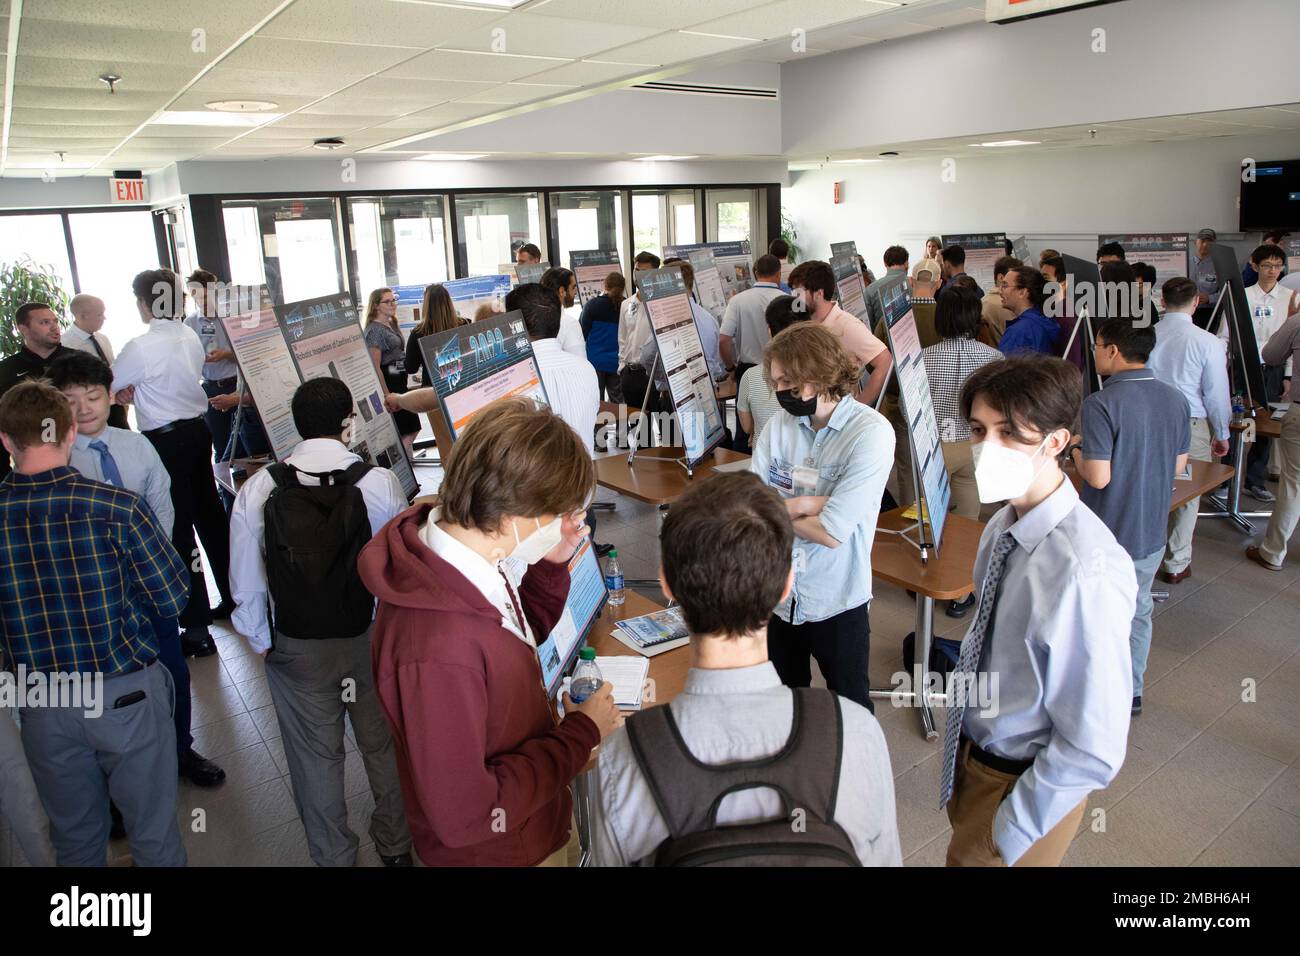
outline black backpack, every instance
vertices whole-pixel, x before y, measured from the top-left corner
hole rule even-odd
[[[795,688],[791,736],[780,752],[768,758],[713,765],[702,764],[691,755],[667,705],[630,715],[626,724],[631,749],[671,834],[655,853],[655,866],[860,866],[851,838],[832,820],[840,776],[843,729],[837,696],[827,690]],[[766,786],[780,794],[785,817],[771,821],[733,826],[718,826],[716,818],[721,801],[732,792]],[[803,818],[795,818],[795,810],[803,810]]]
[[[319,486],[303,485],[297,478],[299,470],[283,462],[267,467],[275,484],[264,508],[266,569],[276,631],[297,639],[349,638],[362,634],[371,624],[375,601],[360,579],[357,569],[357,557],[372,535],[364,496],[356,485],[373,466],[358,461],[345,470],[322,473],[301,472],[321,480]]]

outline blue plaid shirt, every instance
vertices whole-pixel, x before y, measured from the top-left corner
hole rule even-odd
[[[138,494],[86,478],[71,467],[59,467],[33,475],[11,473],[0,485],[0,649],[6,668],[24,664],[32,672],[101,672],[107,676],[134,670],[156,658],[159,650],[148,614],[170,619],[179,616],[188,598],[189,579],[186,567]]]

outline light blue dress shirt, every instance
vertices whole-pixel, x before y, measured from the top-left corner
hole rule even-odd
[[[141,495],[152,510],[160,528],[166,537],[171,537],[174,520],[174,510],[170,494],[170,478],[157,452],[147,438],[133,431],[107,426],[99,436],[89,437],[78,433],[74,441],[70,465],[91,480],[109,483],[102,468],[100,452],[90,447],[91,441],[103,441],[114,459],[126,488]]]
[[[787,499],[804,495],[830,496],[818,518],[826,532],[841,543],[836,549],[796,537],[794,543],[795,583],[790,597],[775,609],[778,616],[793,624],[824,620],[868,602],[873,595],[870,557],[883,491],[894,460],[895,434],[887,420],[873,409],[848,397],[840,400],[825,427],[815,432],[808,416],[796,418],[783,410],[776,412],[757,439],[750,470]]]
[[[1231,411],[1227,370],[1227,358],[1224,343],[1214,335],[1196,326],[1187,313],[1166,312],[1154,328],[1157,340],[1146,365],[1159,380],[1178,389],[1186,399],[1193,419],[1208,419],[1212,439],[1227,440]]]
[[[963,730],[980,748],[1009,759],[1033,762],[1001,804],[994,819],[993,836],[1001,857],[1009,866],[1092,792],[1107,787],[1124,764],[1130,720],[1132,676],[1129,634],[1136,603],[1137,584],[1133,561],[1098,517],[1082,503],[1071,482],[1064,477],[1054,493],[1018,520],[1013,506],[1006,505],[988,522],[980,541],[974,571],[977,592],[981,589],[996,540],[1008,530],[1018,543],[1007,558],[996,608],[979,667],[980,678],[998,682],[987,712],[971,703],[964,713]]]
[[[727,373],[720,355],[720,328],[716,318],[691,297],[690,302],[693,316],[711,378],[716,383],[725,378]],[[658,352],[657,341],[652,333],[642,347],[639,358],[640,362],[648,371],[652,365]],[[655,383],[660,391],[668,391],[666,372],[661,362],[655,367]]]

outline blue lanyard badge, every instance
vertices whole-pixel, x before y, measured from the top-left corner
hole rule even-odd
[[[769,466],[769,471],[767,480],[769,485],[775,488],[788,491],[793,489],[793,482],[792,469],[787,463],[774,459]]]

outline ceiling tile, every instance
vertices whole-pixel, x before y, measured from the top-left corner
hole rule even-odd
[[[1300,128],[1300,104],[1292,108],[1284,108],[1274,107],[1253,111],[1247,111],[1261,114],[1258,121],[1261,126],[1289,129]]]
[[[42,57],[19,54],[15,73],[15,85],[89,90],[98,95],[111,95],[107,86],[97,77],[108,72],[131,79],[115,86],[118,91],[164,92],[173,93],[191,80],[200,67],[152,65],[146,68],[126,61],[101,60],[91,61],[78,59]]]
[[[319,97],[313,96],[288,96],[262,89],[250,89],[246,87],[240,90],[230,89],[223,90],[217,89],[202,90],[191,89],[169,106],[169,110],[182,111],[200,111],[205,109],[208,102],[224,100],[262,100],[276,103],[276,107],[266,112],[282,113],[304,107]]]
[[[480,54],[431,51],[387,71],[385,75],[408,78],[506,82],[547,69],[564,65],[558,61],[513,54]]]
[[[644,39],[663,32],[666,27],[621,25],[617,20],[607,21],[536,16],[528,13],[514,13],[494,24],[481,26],[449,36],[437,45],[441,48],[470,50],[478,52],[509,53],[579,58]]]
[[[301,72],[350,76],[364,76],[384,70],[412,56],[414,50],[386,45],[365,45],[353,43],[318,42],[255,36],[241,46],[214,71],[227,67],[291,73]]]
[[[172,95],[164,92],[131,91],[119,88],[117,93],[111,94],[104,88],[97,90],[82,90],[36,87],[25,87],[16,85],[13,92],[14,106],[35,109],[91,111],[97,112],[112,113],[144,110],[149,113],[162,107]],[[61,122],[81,122],[64,118]]]
[[[865,4],[860,0],[819,0],[814,5],[802,0],[779,0],[756,9],[706,21],[689,28],[695,31],[767,39],[782,37],[789,38],[792,30],[798,28],[809,31],[835,24],[859,21],[871,15],[887,12],[892,8]]]
[[[985,9],[978,7],[965,7],[955,10],[948,10],[927,14],[923,11],[909,12],[909,17],[914,21],[938,28],[948,28],[979,21],[985,21]]]
[[[745,51],[744,60],[782,63],[806,57],[811,57],[831,52],[830,47],[818,47],[812,44],[797,52],[791,49],[791,44],[782,40],[764,44]]]
[[[732,13],[761,7],[771,0],[710,0],[706,3],[695,0],[657,0],[647,3],[630,2],[626,0],[552,0],[548,3],[528,10],[528,15],[558,17],[604,23],[614,23],[663,29],[679,29]]]
[[[11,131],[9,145],[11,149],[20,148],[46,151],[52,158],[57,152],[74,153],[82,153],[94,151],[106,151],[117,145],[122,137],[77,138],[18,135],[15,131]]]
[[[618,78],[634,76],[645,71],[644,67],[588,61],[582,61],[545,69],[540,72],[522,77],[529,82],[564,84],[573,84],[584,86],[605,83]]]
[[[499,84],[495,81],[423,80],[382,75],[368,79],[348,88],[343,95],[355,95],[359,97],[388,97],[402,99],[425,99],[430,106],[442,102],[457,99],[484,91]]]
[[[208,94],[207,99],[224,98],[250,98],[278,100],[279,97],[302,97],[313,99],[332,93],[347,83],[362,79],[364,74],[355,74],[299,72],[294,73],[253,69],[229,68],[223,62],[192,87],[190,93]]]
[[[187,31],[196,27],[211,28],[213,3],[190,1],[191,11],[185,12],[182,0],[102,0],[94,3],[74,3],[67,0],[24,0],[24,31],[28,18],[115,27],[125,24],[136,24],[141,26],[162,25],[166,28]],[[276,8],[282,0],[220,0],[220,22],[242,33]],[[0,0],[0,12],[8,5],[8,0]]]
[[[681,62],[739,49],[753,45],[750,41],[701,36],[684,33],[675,33],[632,44],[602,53],[600,59],[616,61],[662,65]]]
[[[495,111],[489,105],[452,102],[405,116],[392,119],[375,125],[374,129],[389,131],[388,139],[394,139],[417,131],[434,129],[440,126],[484,115]]]
[[[883,19],[879,22],[869,21],[853,28],[853,35],[862,37],[869,40],[889,40],[931,31],[934,27],[907,21]]]
[[[879,41],[849,32],[842,28],[831,28],[809,32],[807,40],[809,46],[832,51],[846,50]]]
[[[572,88],[534,85],[502,84],[484,91],[457,98],[457,102],[468,103],[508,105],[516,105],[555,96],[562,95],[567,92],[571,92]]]
[[[439,44],[450,35],[493,23],[504,16],[500,10],[484,10],[395,2],[391,0],[366,0],[364,12],[358,12],[359,0],[300,0],[260,31],[259,36],[356,42],[361,34],[372,41],[427,49]]]
[[[39,126],[51,126],[84,125],[88,128],[92,128],[101,123],[105,123],[120,126],[128,125],[133,129],[152,115],[152,111],[139,111],[127,110],[119,111],[29,108],[17,105],[17,94],[12,119],[12,125],[17,128],[29,128]]]
[[[113,26],[73,22],[61,22],[31,18],[25,13],[21,22],[20,46],[21,54],[40,57],[65,58],[95,62],[102,60],[125,63],[192,67],[196,74],[213,57],[207,54],[193,52],[190,30],[141,29],[135,26]]]
[[[88,139],[113,138],[115,142],[132,132],[139,125],[96,124],[73,125],[69,124],[27,125],[15,121],[11,127],[11,135],[25,135],[60,138],[76,147],[76,141]]]
[[[329,126],[338,129],[355,129],[374,123],[374,117],[369,114],[316,114],[304,112],[297,112],[284,117],[274,123],[272,127],[291,129],[313,129],[324,126]]]

